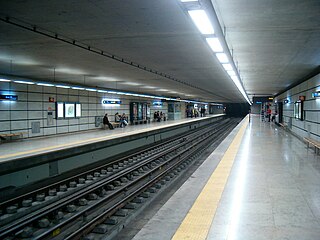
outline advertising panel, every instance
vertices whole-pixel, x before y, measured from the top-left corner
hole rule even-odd
[[[75,104],[73,103],[65,103],[65,118],[75,118]]]
[[[64,103],[62,102],[57,102],[56,105],[56,117],[57,119],[62,118],[64,118]]]

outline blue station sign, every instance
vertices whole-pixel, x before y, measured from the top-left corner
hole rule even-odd
[[[18,96],[16,95],[0,95],[0,100],[11,101],[17,101],[18,100]]]

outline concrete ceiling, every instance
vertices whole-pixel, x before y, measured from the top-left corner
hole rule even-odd
[[[0,21],[0,74],[19,76],[50,81],[54,81],[147,93],[151,94],[219,102],[242,102],[244,99],[213,54],[178,0],[159,0],[67,1],[22,1],[0,1],[0,18],[9,20]],[[319,47],[320,37],[319,24],[320,1],[224,0],[215,0],[213,4],[226,31],[227,42],[233,50],[235,59],[238,63],[245,88],[249,94],[275,94],[306,75],[319,65]],[[203,5],[212,7],[210,0],[203,0]],[[92,51],[96,49],[105,52],[107,57]],[[36,32],[48,32],[48,36],[42,35]],[[59,39],[48,37],[56,33]],[[76,44],[69,44],[70,40],[75,40]],[[36,26],[35,32],[28,29]],[[60,41],[67,38],[67,42]]]

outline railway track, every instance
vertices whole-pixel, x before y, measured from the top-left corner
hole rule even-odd
[[[134,210],[140,204],[157,192],[172,179],[176,178],[202,151],[235,125],[234,121],[224,120],[218,123],[191,130],[189,134],[185,134],[158,145],[112,162],[45,187],[6,201],[0,205],[1,209],[6,212],[0,216],[0,239],[98,239],[106,234],[110,235],[110,226],[117,223],[114,216],[125,217],[130,210]],[[100,234],[100,237],[93,234]]]

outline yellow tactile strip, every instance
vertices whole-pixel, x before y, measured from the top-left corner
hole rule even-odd
[[[236,136],[225,153],[223,157],[215,170],[204,187],[202,191],[196,200],[174,235],[172,239],[175,240],[204,240],[206,239],[212,222],[222,194],[226,183],[228,179],[234,160],[239,148],[243,136],[248,123],[249,122],[245,120]]]

